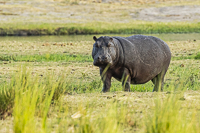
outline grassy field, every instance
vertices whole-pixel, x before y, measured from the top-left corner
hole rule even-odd
[[[93,66],[91,55],[93,41],[85,39],[70,41],[43,41],[35,39],[34,40],[13,38],[3,39],[2,37],[1,42],[0,57],[0,111],[0,132],[14,132],[18,133],[23,132],[104,132],[108,133],[117,132],[176,132],[199,132],[200,121],[200,114],[199,110],[200,100],[199,101],[200,94],[199,90],[200,84],[200,41],[198,37],[196,40],[172,41],[166,41],[172,52],[172,60],[165,79],[164,92],[152,93],[153,85],[151,82],[141,85],[131,85],[131,93],[122,92],[121,83],[112,78],[112,83],[111,92],[104,94],[100,93],[102,87],[102,83],[100,79],[98,68]]]
[[[140,34],[163,33],[200,33],[200,23],[198,18],[189,20],[185,20],[181,21],[177,18],[172,21],[144,21],[142,18],[136,19],[132,16],[138,16],[141,10],[150,8],[155,7],[171,7],[180,6],[178,7],[191,6],[189,10],[193,10],[193,6],[199,6],[200,4],[199,0],[156,0],[158,1],[152,0],[121,0],[117,1],[111,0],[107,1],[97,0],[54,0],[53,2],[50,0],[46,0],[42,2],[36,0],[32,1],[22,0],[18,1],[10,0],[3,0],[0,4],[0,17],[1,21],[0,28],[0,36],[20,36],[43,35],[63,35],[86,34],[107,34],[111,33],[118,34]],[[167,18],[175,16],[180,16],[180,18],[189,17],[187,16],[181,16],[181,14],[185,14],[184,12],[180,14],[163,15]],[[199,12],[192,14],[194,15],[189,14],[189,16],[199,16]],[[182,9],[176,11],[176,13],[182,12]]]
[[[186,21],[146,21],[134,18],[139,16],[140,11],[151,8],[174,7],[179,6],[180,10],[169,15],[164,16],[168,18],[178,17],[181,13],[177,15],[181,11],[182,7],[188,7],[192,10],[200,5],[199,0],[104,0],[46,0],[42,1],[36,0],[2,0],[0,3],[0,36],[22,36],[45,35],[72,35],[70,36],[22,37],[23,38],[11,37],[0,37],[0,133],[58,133],[62,132],[77,133],[130,133],[134,132],[139,133],[192,133],[200,132],[200,42],[199,34],[182,34],[183,33],[200,33],[200,23],[198,19]],[[172,55],[171,63],[165,78],[164,92],[156,92],[152,93],[154,83],[150,82],[140,85],[131,85],[131,92],[122,92],[121,82],[112,79],[111,93],[101,93],[102,83],[99,74],[99,69],[92,64],[93,60],[91,56],[93,40],[92,35],[84,36],[72,36],[80,34],[109,34],[120,34],[120,36],[127,36],[123,34],[150,34],[155,33],[167,43],[171,49]],[[159,33],[174,33],[169,36]],[[194,16],[199,16],[198,12]],[[186,16],[180,16],[181,19]]]

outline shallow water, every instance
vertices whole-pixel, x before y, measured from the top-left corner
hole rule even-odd
[[[58,42],[75,41],[90,41],[94,40],[92,39],[94,35],[66,35],[64,36],[12,36],[0,37],[0,41],[9,41],[7,40],[14,41],[32,41],[49,42]],[[145,35],[153,36],[157,37],[165,41],[178,41],[195,40],[200,40],[200,34],[198,33],[193,33],[191,34],[147,34]],[[103,34],[101,35],[96,35],[97,37],[104,36],[121,36],[125,37],[133,35],[131,34],[120,34],[122,35],[116,34]]]

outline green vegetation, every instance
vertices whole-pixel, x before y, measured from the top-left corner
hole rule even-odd
[[[165,15],[159,14],[158,19],[178,17],[182,19],[171,22],[160,22],[138,21],[145,19],[140,18],[136,20],[141,10],[151,7],[161,7],[174,6],[186,7],[190,10],[200,4],[200,0],[125,0],[112,1],[92,0],[76,0],[32,1],[22,0],[18,1],[12,0],[7,1],[3,0],[0,4],[0,36],[28,36],[51,35],[58,35],[53,37],[49,36],[37,37],[0,37],[0,132],[31,133],[60,133],[64,132],[71,133],[120,133],[124,132],[129,133],[194,133],[199,132],[200,128],[200,60],[200,47],[199,34],[181,35],[176,35],[173,33],[200,33],[200,22],[185,15],[181,16],[185,11],[181,12],[181,7],[179,14],[171,15]],[[91,54],[93,41],[92,35],[97,34],[121,34],[121,36],[126,36],[123,34],[151,34],[153,33],[159,35],[169,45],[172,55],[170,66],[165,77],[164,92],[156,92],[152,93],[153,85],[151,81],[145,84],[137,85],[131,85],[131,92],[124,92],[119,81],[112,79],[111,92],[101,94],[102,82],[99,75],[99,68],[93,66]],[[59,35],[80,35],[85,35],[92,34],[89,36],[64,36],[60,37]],[[172,33],[171,37],[159,33]],[[199,15],[194,12],[192,16]],[[189,22],[177,22],[181,20]]]
[[[170,132],[177,132],[181,133],[194,132],[198,132],[199,128],[199,122],[198,124],[196,123],[199,119],[199,112],[197,112],[194,110],[193,110],[189,113],[188,114],[187,109],[182,109],[183,106],[180,104],[182,104],[181,100],[186,100],[185,97],[181,97],[182,94],[181,93],[177,95],[170,95],[164,100],[156,100],[154,101],[155,105],[155,110],[152,112],[155,114],[148,116],[151,117],[147,120],[146,125],[146,131],[147,133],[151,133]],[[187,108],[188,104],[184,107]],[[197,117],[194,116],[196,115]]]
[[[181,60],[192,59],[196,59],[196,60],[200,59],[200,53],[196,53],[196,54],[187,55],[186,57],[186,55],[176,56],[172,57],[172,60]]]
[[[0,56],[0,61],[14,61],[19,62],[23,61],[27,62],[31,62],[48,61],[57,61],[74,62],[92,62],[92,57],[88,55],[77,55],[73,54],[75,55],[63,54],[46,54],[44,55],[4,55]]]
[[[196,59],[200,59],[200,51],[194,58]]]
[[[148,133],[161,132],[198,132],[199,128],[200,109],[199,90],[200,83],[199,54],[199,41],[197,37],[195,41],[167,41],[172,52],[172,60],[165,79],[164,92],[152,93],[153,87],[152,81],[141,85],[131,85],[131,92],[123,92],[121,82],[112,79],[111,93],[100,93],[102,88],[102,83],[99,74],[99,69],[93,66],[91,54],[92,46],[93,41],[84,41],[78,40],[67,42],[62,38],[60,42],[56,40],[57,44],[65,44],[69,43],[73,44],[64,46],[54,45],[55,40],[41,41],[34,38],[32,41],[12,37],[11,42],[9,38],[5,40],[1,40],[0,59],[0,79],[1,83],[0,88],[0,132],[14,132],[18,133],[33,132],[31,133],[40,132],[46,133],[51,132],[73,132],[77,133],[82,132],[103,132],[107,133],[118,132],[144,132]]]
[[[174,90],[175,86],[174,83],[169,84],[166,88],[171,91],[162,93],[155,93],[149,92],[143,93],[133,92],[127,93],[119,92],[103,94],[98,93],[100,90],[98,81],[87,85],[91,88],[87,90],[87,94],[76,94],[72,86],[69,86],[71,82],[64,73],[57,77],[50,74],[47,77],[41,78],[34,76],[24,67],[17,73],[13,77],[11,81],[6,83],[1,86],[0,90],[5,90],[0,93],[1,116],[5,116],[6,113],[11,111],[14,118],[13,127],[13,131],[17,133],[22,132],[66,132],[64,131],[73,132],[105,132],[107,133],[122,132],[126,129],[126,132],[146,132],[150,133],[159,132],[197,132],[200,126],[198,122],[200,114],[198,106],[200,101],[191,104],[191,98],[200,95],[196,93],[184,92],[183,91],[178,93]],[[189,85],[192,82],[184,82],[184,76],[179,83],[178,88],[185,88],[185,85]],[[8,97],[10,100],[6,102],[5,97]],[[181,71],[176,69],[174,72],[176,73]],[[195,86],[200,87],[196,83]]]
[[[48,0],[45,0],[45,4],[35,1],[31,1],[29,2],[25,0],[20,1],[8,0],[10,1],[3,0],[0,6],[0,14],[3,19],[1,19],[0,30],[0,36],[20,36],[43,35],[57,35],[100,34],[141,34],[164,33],[200,33],[200,24],[198,18],[193,17],[199,15],[196,11],[196,9],[200,4],[199,0],[167,0],[169,1],[158,0],[155,3],[155,0],[133,0],[135,1],[127,0],[110,1],[94,0],[54,0],[53,3]],[[159,10],[164,8],[161,7],[173,7],[169,9],[172,9],[175,13],[177,10],[177,14],[175,15],[168,13],[166,14],[159,11],[155,13],[156,18],[153,22],[152,19],[146,19],[146,13],[141,13],[142,10],[152,8],[153,6]],[[192,16],[188,16],[184,13],[185,9],[181,12],[185,5],[188,10],[192,10],[195,8],[194,12],[189,12]],[[56,10],[52,10],[52,4],[54,5],[55,9]],[[152,10],[146,10],[149,12]],[[179,8],[175,7],[179,6]],[[147,21],[140,21],[145,20]]]
[[[189,56],[184,56],[172,57],[172,60],[179,60],[192,59],[198,59],[197,56],[193,55]]]
[[[1,30],[0,35],[2,36],[17,35],[72,35],[77,34],[75,35],[82,34],[143,34],[164,33],[200,33],[200,23],[178,22],[171,22],[167,23],[161,22],[152,22],[136,21],[132,21],[134,22],[127,23],[123,23],[103,22],[99,22],[81,23],[55,24],[44,23],[44,24],[21,23],[9,23],[1,24],[0,28]]]
[[[84,55],[76,54],[72,55],[66,54],[45,54],[43,55],[1,55],[0,57],[0,61],[9,61],[22,62],[20,61],[29,62],[36,62],[47,61],[45,62],[53,61],[58,62],[56,61],[73,62],[92,62],[93,60],[91,56],[89,55]],[[197,55],[185,56],[172,57],[172,60],[176,60],[193,59],[200,59],[200,54],[198,53]]]

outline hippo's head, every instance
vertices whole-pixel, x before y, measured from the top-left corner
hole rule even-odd
[[[97,39],[95,35],[93,38],[95,42],[93,45],[93,47],[92,56],[94,60],[93,63],[96,66],[105,66],[109,65],[112,66],[114,64],[117,57],[117,50],[115,45],[114,42],[113,38],[105,36],[103,37],[101,37]]]

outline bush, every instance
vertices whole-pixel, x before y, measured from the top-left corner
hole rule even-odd
[[[194,58],[196,59],[200,59],[200,51]]]

